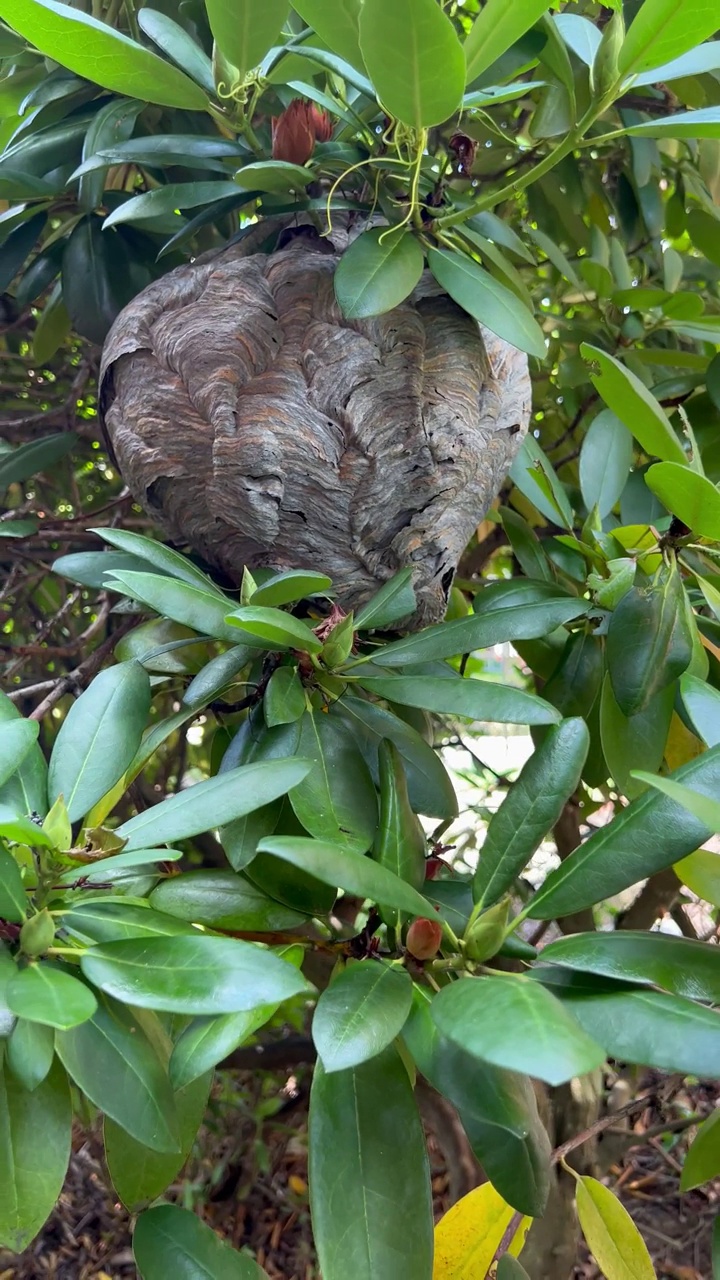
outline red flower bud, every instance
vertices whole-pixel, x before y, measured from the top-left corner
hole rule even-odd
[[[328,114],[313,104],[301,99],[295,99],[280,116],[272,119],[272,153],[273,159],[304,166],[312,155],[316,140],[327,142],[332,135],[332,121]]]
[[[408,930],[406,942],[407,951],[417,960],[428,960],[436,956],[442,940],[442,927],[441,922],[424,918],[418,918],[412,922]]]

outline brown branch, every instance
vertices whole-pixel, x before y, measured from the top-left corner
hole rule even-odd
[[[81,691],[98,672],[104,661],[120,638],[135,627],[137,619],[133,617],[123,620],[115,631],[103,641],[93,653],[72,672],[58,680],[55,687],[31,713],[29,718],[40,722],[65,694],[74,690]]]
[[[604,1131],[616,1124],[617,1120],[647,1105],[649,1101],[654,1095],[651,1093],[635,1099],[600,1119],[583,1131],[555,1148],[551,1155],[551,1160],[553,1164],[561,1162],[570,1152]],[[639,1141],[643,1135],[638,1135]]]

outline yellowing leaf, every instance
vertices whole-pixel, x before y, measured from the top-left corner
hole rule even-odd
[[[492,1263],[499,1245],[516,1212],[502,1198],[490,1183],[485,1183],[465,1196],[448,1211],[435,1228],[435,1248],[433,1280],[483,1280]],[[520,1253],[532,1219],[524,1216],[508,1250],[513,1256]]]
[[[577,1179],[576,1205],[581,1227],[587,1243],[606,1280],[656,1280],[656,1273],[644,1242],[628,1212],[610,1189],[591,1177],[585,1176]]]
[[[668,768],[671,772],[700,755],[704,749],[703,744],[697,736],[687,729],[678,715],[673,712],[669,733],[665,746],[665,758]]]

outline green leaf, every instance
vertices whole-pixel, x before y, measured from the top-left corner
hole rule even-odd
[[[582,979],[582,985],[553,985],[553,991],[589,1035],[602,1044],[608,1056],[628,1063],[650,1065],[659,1069],[715,1078],[720,1075],[720,1013],[687,999],[653,990],[629,988],[625,985],[559,970],[560,975]],[[532,971],[532,977],[545,982],[547,975],[539,969]]]
[[[188,1210],[169,1204],[150,1208],[138,1218],[133,1237],[133,1252],[141,1280],[166,1280],[169,1275],[207,1280],[267,1280],[266,1274],[252,1258],[231,1248],[216,1235],[214,1231]]]
[[[629,431],[612,411],[607,409],[601,411],[593,420],[583,440],[580,453],[579,472],[580,485],[584,503],[589,512],[597,507],[600,520],[608,515],[616,504],[625,486],[633,461],[632,438]]]
[[[492,589],[482,591],[476,599],[476,612],[466,617],[428,627],[373,652],[372,659],[374,667],[402,667],[449,658],[521,639],[530,639],[548,635],[559,626],[587,612],[588,602],[579,597],[562,595],[560,587],[543,594],[545,598],[530,601],[523,597],[517,604],[499,599]]]
[[[550,874],[532,901],[529,914],[535,918],[550,919],[572,913],[613,895],[669,866],[697,848],[707,840],[712,830],[668,797],[649,790],[621,811],[610,823],[596,832],[558,868]],[[692,788],[715,799],[720,789],[720,748],[713,748],[674,772],[670,780],[692,784]]]
[[[89,687],[73,704],[62,724],[54,744],[49,768],[48,787],[51,801],[63,794],[71,823],[82,818],[122,777],[138,750],[150,710],[150,684],[148,674],[137,661],[121,663],[98,674]]]
[[[206,1072],[175,1094],[175,1105],[178,1118],[180,1151],[176,1154],[167,1155],[153,1151],[139,1142],[109,1118],[105,1118],[103,1128],[104,1146],[108,1169],[116,1193],[129,1212],[137,1212],[159,1197],[180,1173],[189,1155],[205,1112],[213,1076],[211,1072]]]
[[[31,1092],[47,1078],[54,1056],[54,1032],[52,1027],[18,1018],[5,1047],[6,1058],[9,1069],[17,1081],[26,1089]]]
[[[582,343],[580,350],[585,359],[599,365],[599,372],[592,375],[590,379],[605,403],[627,427],[647,454],[683,465],[687,464],[683,448],[659,403],[639,378],[612,356],[598,348],[587,343]]]
[[[431,916],[432,909],[426,899],[414,889],[385,868],[362,855],[329,843],[302,837],[270,836],[259,842],[259,852],[270,854],[303,870],[324,883],[375,902],[381,902],[415,916]]]
[[[186,557],[158,541],[130,531],[100,527],[95,527],[90,530],[119,551],[148,562],[160,573],[182,581],[203,591],[212,593],[218,597],[227,608],[230,601],[208,576],[199,569]],[[111,568],[111,553],[105,553],[108,557],[108,568]]]
[[[419,242],[411,232],[380,227],[367,230],[357,237],[341,257],[334,278],[335,295],[345,317],[352,320],[379,315],[399,305],[411,294],[421,278],[424,266],[424,254]]]
[[[573,530],[573,514],[562,482],[558,479],[552,466],[532,433],[528,431],[510,469],[510,477],[520,491],[551,523],[564,525],[569,531]]]
[[[96,946],[83,954],[80,965],[88,980],[111,996],[140,1008],[190,1014],[243,1012],[273,1002],[277,1003],[308,990],[308,985],[293,967],[256,945],[231,938],[200,935],[119,941]]]
[[[676,680],[689,666],[692,655],[692,638],[689,630],[682,579],[676,565],[664,567],[654,579],[636,576],[636,585],[622,597],[611,617],[608,629],[606,649],[607,663],[615,699],[624,716],[632,716],[647,708],[653,697]]]
[[[357,613],[355,619],[356,630],[381,630],[405,619],[415,611],[417,603],[412,584],[413,572],[411,568],[407,568],[394,575],[379,590]]]
[[[620,791],[630,799],[635,799],[646,787],[635,779],[633,772],[640,764],[649,769],[659,769],[662,763],[671,722],[677,685],[673,683],[654,695],[643,710],[629,717],[625,716],[616,702],[609,675],[605,676],[602,688],[600,710],[600,730],[603,754],[611,775]]]
[[[292,7],[314,31],[322,42],[330,49],[353,66],[363,69],[363,63],[359,40],[359,17],[363,0],[337,0],[331,5],[324,0],[293,0]]]
[[[373,859],[419,891],[425,882],[426,868],[427,838],[420,822],[410,806],[406,779],[402,758],[395,744],[388,739],[380,742],[378,759],[380,788],[380,820],[372,852]],[[381,905],[381,914],[385,922],[397,928],[400,922],[396,911],[387,912]]]
[[[177,935],[196,936],[196,931],[185,922],[151,908],[143,902],[130,903],[117,896],[108,899],[94,897],[88,900],[75,902],[70,909],[63,913],[62,925],[83,941],[103,942],[134,938],[151,938]]]
[[[139,1015],[118,1002],[99,996],[97,1010],[91,1019],[69,1030],[56,1034],[56,1050],[69,1075],[91,1102],[139,1141],[157,1151],[167,1153],[179,1151],[179,1135],[173,1094],[166,1072],[153,1044],[146,1034]]]
[[[303,59],[316,64],[343,80],[372,101],[375,97],[375,91],[369,80],[346,61],[325,49],[314,47],[307,44],[302,44],[301,49]]]
[[[248,72],[260,64],[264,56],[275,42],[289,14],[289,0],[206,0],[207,16],[216,43],[225,58],[238,71],[240,80]],[[234,86],[225,85],[226,91]]]
[[[215,927],[222,930],[236,930],[256,932],[291,929],[304,923],[305,917],[270,898],[245,877],[232,871],[214,870],[196,870],[168,878],[151,893],[149,900],[153,908],[181,919]]]
[[[117,835],[126,840],[128,853],[138,848],[152,847],[213,829],[262,807],[297,785],[310,772],[311,762],[297,758],[261,762],[234,769],[186,789],[124,823],[117,829]]]
[[[215,97],[215,86],[213,77],[211,60],[182,26],[160,11],[144,6],[137,13],[137,20],[140,28],[163,52],[210,96]]]
[[[169,1066],[171,1081],[176,1089],[180,1089],[219,1063],[269,1021],[278,1008],[277,1004],[261,1006],[251,1011],[212,1017],[204,1016],[193,1019],[180,1035],[174,1047]]]
[[[0,1072],[0,1166],[3,1172],[0,1181],[0,1244],[20,1254],[37,1234],[51,1212],[61,1191],[70,1158],[72,1115],[70,1095],[65,1074],[57,1062],[47,1077],[33,1092],[28,1091],[7,1072]]]
[[[655,1271],[646,1246],[631,1216],[611,1189],[592,1177],[584,1176],[576,1180],[576,1206],[580,1225],[590,1250],[607,1280],[655,1280]]]
[[[412,982],[406,972],[370,960],[351,965],[338,974],[320,997],[313,1017],[312,1030],[314,1041],[325,1072],[329,1073],[355,1067],[381,1053],[400,1033],[410,1010],[412,999]]]
[[[528,1274],[516,1258],[507,1253],[505,1253],[498,1263],[496,1276],[496,1280],[529,1280]]]
[[[61,282],[57,281],[37,321],[32,344],[33,357],[40,366],[44,366],[55,354],[71,330],[71,320],[63,300]]]
[[[425,1140],[407,1071],[396,1050],[391,1045],[382,1054],[355,1068],[326,1074],[320,1063],[315,1068],[310,1103],[309,1146],[312,1169],[311,1202],[315,1242],[324,1280],[345,1280],[350,1275],[369,1280],[431,1280],[433,1251],[430,1177]]]
[[[569,1081],[573,1076],[585,1074],[601,1064],[605,1055],[599,1043],[579,1029],[575,1021],[550,992],[524,978],[484,977],[458,980],[443,988],[432,1002],[431,1014],[441,1033],[480,1060],[511,1070],[522,1071],[530,1064],[533,1076],[554,1085]],[[532,1057],[528,1062],[528,1045],[532,1045]]]
[[[377,704],[349,695],[345,695],[331,705],[330,717],[340,717],[350,729],[363,755],[375,784],[379,786],[379,749],[382,739],[388,739],[394,743],[400,753],[406,775],[410,805],[415,812],[446,819],[457,815],[457,801],[451,780],[439,756],[420,734],[403,720]]]
[[[169,578],[164,578],[155,573],[142,573],[124,571],[113,573],[107,583],[108,589],[119,590],[148,605],[157,612],[189,627],[201,634],[236,644],[238,640],[237,632],[225,623],[229,601],[215,593]]]
[[[644,0],[628,31],[619,56],[618,69],[622,75],[637,73],[660,65],[684,54],[717,32],[717,14],[712,0]]]
[[[27,844],[31,847],[40,847],[51,848],[55,842],[31,819],[16,815],[15,811],[8,806],[2,805],[0,809],[0,836],[15,843]]]
[[[397,676],[391,674],[380,677],[362,675],[360,683],[372,693],[400,705],[418,707],[431,712],[460,715],[469,719],[496,723],[543,724],[557,723],[560,717],[553,707],[536,696],[513,687],[501,685],[488,680],[454,677],[430,677],[422,675]]]
[[[651,466],[645,474],[645,483],[667,508],[696,534],[714,540],[720,540],[720,493],[712,482],[686,466],[671,462],[663,462]]]
[[[186,706],[194,708],[204,707],[232,684],[236,678],[256,655],[248,646],[236,645],[214,658],[195,676],[186,689],[182,700]]]
[[[720,138],[720,107],[711,107],[695,111],[678,113],[670,117],[651,120],[623,131],[633,136],[684,138]]]
[[[322,643],[307,624],[300,619],[278,609],[252,605],[242,606],[226,616],[225,621],[237,639],[238,634],[248,644],[271,651],[296,649],[313,654],[320,652]]]
[[[497,901],[513,884],[545,837],[559,819],[565,804],[577,788],[589,746],[589,734],[585,722],[578,717],[564,720],[552,727],[523,768],[503,802],[490,820],[473,880],[473,897],[480,907],[486,907]]]
[[[116,232],[104,235],[98,217],[92,215],[84,219],[75,226],[66,242],[62,265],[62,296],[73,326],[82,336],[99,345],[103,343],[114,320],[136,291],[135,281],[140,264],[132,262],[127,245]]]
[[[636,76],[633,81],[633,89],[648,84],[666,83],[675,79],[701,75],[720,68],[720,41],[714,40],[708,43],[695,46],[688,53]]]
[[[218,136],[179,134],[158,134],[118,141],[98,149],[87,157],[71,177],[81,178],[109,165],[134,163],[150,167],[182,165],[188,167],[205,168],[209,160],[230,158],[239,164],[248,152],[234,141]],[[102,535],[123,534],[120,530],[102,529]],[[129,532],[127,536],[146,542],[155,541]],[[139,15],[149,15],[152,11],[144,8]]]
[[[312,181],[313,175],[312,170],[303,166],[280,160],[266,160],[244,165],[235,175],[235,182],[248,193],[263,192],[286,194],[289,188],[300,191]]]
[[[313,596],[327,593],[332,588],[332,580],[326,575],[305,570],[289,570],[269,577],[252,592],[251,599],[253,605],[270,606],[274,608]]]
[[[421,1073],[456,1109],[475,1155],[495,1188],[514,1209],[533,1217],[542,1217],[547,1200],[550,1180],[550,1141],[539,1115],[535,1092],[528,1076],[480,1062],[462,1047],[441,1036],[432,1018],[430,997],[415,987],[412,1010],[403,1030],[403,1039]]]
[[[11,923],[22,924],[27,911],[28,901],[19,866],[8,850],[0,843],[0,918]],[[3,829],[0,825],[0,836]]]
[[[82,159],[85,161],[103,148],[130,138],[138,116],[143,108],[143,103],[123,98],[119,100],[111,100],[96,114],[89,126],[83,145]],[[107,164],[92,174],[87,173],[79,179],[78,204],[84,212],[92,212],[101,202],[108,168]]]
[[[553,20],[562,37],[566,43],[583,63],[588,67],[592,67],[599,46],[602,38],[602,33],[594,23],[588,19],[571,13],[564,12],[553,15]]]
[[[46,224],[46,213],[43,211],[30,218],[27,222],[19,225],[12,231],[0,248],[0,289],[5,292],[26,262]],[[10,455],[23,453],[37,447],[40,442],[32,441],[21,446]],[[1,177],[5,166],[0,166]],[[0,479],[0,489],[4,484]],[[3,462],[8,461],[5,455]],[[0,477],[3,471],[0,467]]]
[[[701,899],[720,907],[720,856],[708,850],[700,849],[674,864],[673,868],[679,880]]]
[[[619,980],[659,987],[673,994],[696,1000],[720,1003],[720,966],[712,948],[701,942],[657,932],[638,932],[618,930],[562,937],[543,948],[542,960],[580,971],[598,974]]]
[[[299,720],[306,708],[306,696],[296,668],[285,666],[273,672],[264,695],[263,703],[264,717],[269,728]]]
[[[442,123],[452,115],[460,105],[465,85],[465,64],[463,51],[450,19],[433,0],[364,0],[359,19],[360,46],[365,64],[380,101],[389,114],[418,130]]]
[[[720,692],[696,676],[686,673],[680,679],[680,693],[683,704],[695,730],[709,748],[720,744]]]
[[[369,849],[374,839],[377,823],[377,800],[371,777],[357,744],[341,722],[323,713],[307,710],[301,719],[298,751],[304,758],[316,762],[300,783],[292,788],[289,797],[294,813],[307,832],[321,840],[334,842],[340,847],[362,854]]]
[[[684,1160],[680,1184],[681,1191],[686,1192],[718,1176],[720,1170],[720,1109],[716,1109],[700,1126]]]
[[[66,1030],[82,1023],[93,1016],[97,1007],[97,1002],[91,990],[83,983],[69,973],[41,963],[32,963],[17,971],[9,982],[6,991],[6,999],[8,1006],[17,1016],[61,1030]]]
[[[102,230],[104,235],[111,228],[119,224],[136,222],[154,218],[164,218],[168,215],[176,215],[178,211],[210,204],[220,199],[233,196],[237,191],[236,184],[228,180],[210,180],[184,183],[171,183],[134,196],[120,203],[104,220]]]
[[[100,590],[109,586],[105,576],[127,569],[144,571],[145,566],[142,560],[135,556],[112,551],[74,553],[60,557],[54,561],[52,567],[53,571],[74,582]]]
[[[0,0],[0,17],[44,54],[79,75],[117,93],[165,106],[204,111],[207,106],[207,96],[180,71],[110,26],[55,0]]]
[[[457,304],[493,333],[522,350],[544,360],[547,353],[543,332],[532,315],[514,293],[499,282],[470,257],[453,250],[430,248],[428,252],[428,264],[437,281]]]
[[[668,778],[637,770],[634,775],[649,786],[681,805],[698,820],[714,832],[720,831],[720,800],[699,793]]]
[[[473,82],[515,44],[539,19],[549,9],[549,0],[514,0],[511,6],[503,0],[488,0],[474,21],[464,47],[467,66],[467,83]]]
[[[0,492],[4,492],[12,483],[16,483],[36,474],[53,469],[57,463],[71,452],[77,442],[77,435],[72,432],[42,437],[19,446],[2,455],[0,459]]]

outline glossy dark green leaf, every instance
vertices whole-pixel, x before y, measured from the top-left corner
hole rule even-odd
[[[513,687],[501,685],[487,680],[389,674],[381,677],[362,675],[360,682],[369,691],[398,704],[417,707],[443,714],[454,714],[477,720],[499,723],[546,724],[557,723],[560,717],[553,707],[536,696]]]
[[[661,777],[639,770],[633,775],[647,785],[681,805],[699,821],[711,828],[715,832],[720,831],[720,800],[706,796],[678,783],[671,778]]]
[[[695,730],[709,748],[720,744],[720,693],[704,681],[686,672],[680,679],[680,691],[682,702]]]
[[[320,1063],[315,1067],[310,1104],[309,1145],[312,1170],[311,1195],[314,1235],[324,1280],[346,1280],[348,1274],[369,1280],[431,1280],[433,1247],[430,1179],[425,1140],[407,1071],[396,1050],[391,1045],[382,1054],[355,1068],[326,1074]]]
[[[707,0],[678,0],[675,4],[668,0],[645,0],[631,24],[620,53],[618,69],[624,76],[658,66],[684,54],[715,33],[717,29],[717,15]]]
[[[616,979],[657,986],[673,994],[696,1000],[720,1003],[720,963],[712,948],[701,942],[657,932],[640,932],[619,930],[575,935],[561,938],[543,948],[543,961]]]
[[[346,318],[353,320],[379,315],[399,305],[410,295],[420,280],[424,265],[424,254],[419,242],[411,232],[380,227],[368,230],[358,236],[342,256],[334,276],[335,295]]]
[[[56,1050],[71,1078],[95,1105],[139,1141],[157,1151],[167,1153],[179,1151],[179,1134],[173,1094],[165,1069],[139,1018],[122,1003],[99,996],[97,1010],[91,1019],[74,1028],[56,1033]]]
[[[137,118],[143,108],[143,103],[122,97],[120,100],[111,100],[94,117],[88,129],[83,146],[82,158],[85,162],[99,151],[128,139],[132,133]],[[80,179],[78,193],[78,204],[83,211],[91,212],[101,203],[108,168],[107,164],[90,174],[86,173]]]
[[[362,69],[363,65],[359,42],[359,16],[363,0],[339,0],[330,6],[323,0],[293,0],[293,8],[328,47],[352,65]]]
[[[180,1151],[176,1154],[163,1154],[152,1150],[131,1136],[111,1119],[105,1117],[103,1128],[105,1155],[113,1186],[119,1198],[130,1212],[138,1212],[160,1196],[181,1171],[192,1148],[195,1137],[203,1119],[212,1082],[212,1072],[206,1072],[175,1094],[175,1106],[178,1119]]]
[[[91,990],[71,974],[42,963],[32,963],[17,971],[7,985],[5,998],[9,1008],[18,1016],[62,1030],[66,1030],[82,1023],[94,1015],[97,1007],[97,1002]]]
[[[558,868],[549,875],[531,903],[530,916],[547,919],[572,913],[613,895],[679,860],[696,849],[708,839],[711,830],[674,801],[650,789],[624,809],[607,825],[596,832]],[[713,748],[674,772],[670,778],[714,799],[720,786],[720,748]]]
[[[0,918],[12,923],[19,924],[24,920],[28,905],[28,901],[19,866],[12,855],[4,846],[0,843]],[[2,828],[0,824],[0,837],[2,834]]]
[[[67,239],[62,266],[63,300],[75,329],[84,337],[99,345],[103,343],[114,320],[136,291],[134,269],[128,248],[116,233],[103,233],[98,217],[91,215],[77,224]]]
[[[80,964],[86,977],[107,994],[141,1008],[192,1014],[243,1012],[273,1002],[278,1003],[309,988],[294,968],[256,945],[229,938],[199,935],[192,938],[186,936],[138,939],[101,944],[84,953]]]
[[[549,7],[545,0],[514,0],[512,7],[505,4],[503,0],[490,0],[475,18],[464,45],[467,64],[467,79],[469,83],[475,80],[519,40],[538,20]]]
[[[367,767],[359,749],[351,735],[342,723],[324,713],[307,710],[300,721],[299,755],[315,763],[300,783],[290,791],[289,796],[294,812],[304,829],[321,840],[336,842],[339,846],[362,854],[372,845],[377,823],[377,803],[375,790]]]
[[[457,251],[444,249],[429,249],[428,254],[428,266],[438,282],[456,303],[492,332],[520,349],[541,359],[546,357],[546,347],[543,332],[530,312],[512,291],[495,279],[473,259]]]
[[[720,1172],[720,1109],[716,1109],[700,1126],[685,1157],[680,1184],[681,1191],[685,1192],[717,1177]]]
[[[210,96],[215,97],[215,87],[213,77],[211,60],[182,26],[164,13],[144,5],[138,12],[137,19],[140,28],[169,58]]]
[[[289,0],[206,0],[208,18],[215,41],[225,58],[239,72],[239,79],[260,63],[277,38],[289,13]],[[233,86],[225,85],[225,93]]]
[[[556,1085],[588,1072],[601,1064],[605,1055],[598,1039],[582,1031],[556,998],[546,989],[523,978],[485,977],[459,980],[442,989],[432,1002],[431,1014],[441,1033],[472,1055],[483,1061],[511,1070],[522,1071],[530,1066],[534,1077]],[[532,1055],[528,1056],[528,1045],[532,1045]]]
[[[181,919],[222,929],[249,931],[269,931],[291,929],[303,923],[306,917],[271,899],[247,878],[232,871],[212,870],[196,870],[172,877],[159,884],[149,897],[150,904],[158,910]]]
[[[397,716],[377,704],[349,695],[345,695],[330,708],[330,717],[339,716],[351,731],[365,759],[375,784],[379,785],[379,745],[384,738],[393,742],[401,755],[406,775],[410,804],[415,812],[438,818],[453,818],[457,813],[457,801],[451,780],[439,756],[417,731]]]
[[[612,356],[597,347],[584,343],[581,347],[581,353],[586,359],[599,367],[599,371],[591,376],[591,380],[605,403],[628,428],[648,455],[685,464],[685,453],[667,417],[655,398],[639,378]]]
[[[143,902],[125,902],[120,896],[110,896],[77,901],[62,915],[62,927],[83,941],[102,942],[115,941],[133,938],[150,938],[181,935],[198,936],[192,926],[186,922],[151,908]]]
[[[57,281],[38,318],[33,337],[32,349],[34,358],[39,365],[44,366],[57,351],[71,330],[71,320],[63,300],[61,282]]]
[[[10,234],[0,248],[0,291],[5,292],[26,262],[44,228],[46,221],[46,215],[43,211],[16,227]],[[25,449],[36,446],[38,442],[31,442]],[[0,488],[4,487],[2,479],[0,478]],[[14,452],[22,452],[23,446]],[[3,457],[4,464],[8,458]],[[0,467],[0,477],[2,477],[2,471]]]
[[[304,779],[312,766],[308,760],[296,758],[281,761],[261,762],[241,767],[186,789],[127,821],[118,828],[117,834],[127,841],[127,850],[156,846],[221,826],[271,802]]]
[[[278,1006],[273,1004],[264,1006],[245,1012],[215,1016],[201,1016],[193,1019],[180,1035],[173,1050],[169,1066],[171,1081],[176,1089],[182,1088],[216,1065],[246,1041],[272,1018]]]
[[[426,856],[428,848],[427,838],[420,822],[410,805],[405,773],[401,755],[392,740],[382,740],[379,749],[380,810],[378,828],[372,851],[373,859],[417,890],[421,890],[425,880]],[[399,920],[397,911],[384,909],[384,903],[381,911],[384,921],[397,927]]]
[[[54,1057],[54,1029],[50,1026],[18,1018],[4,1049],[8,1068],[17,1081],[26,1089],[32,1092],[46,1079]]]
[[[259,847],[261,852],[268,853],[301,869],[325,883],[376,902],[381,902],[415,916],[429,916],[431,912],[428,902],[414,889],[385,868],[352,850],[329,843],[302,837],[271,836],[261,840]]]
[[[133,598],[141,600],[159,613],[187,626],[204,635],[236,644],[239,638],[237,633],[225,623],[228,607],[227,600],[215,593],[171,578],[165,578],[156,573],[140,573],[124,571],[113,574],[107,584],[110,589],[121,590]]]
[[[133,1252],[141,1280],[167,1280],[168,1275],[206,1280],[267,1280],[266,1274],[249,1255],[237,1252],[217,1236],[213,1230],[187,1209],[168,1204],[154,1207],[141,1214],[138,1219],[133,1237]]]
[[[461,45],[449,18],[433,0],[364,0],[359,19],[360,46],[365,64],[378,96],[388,113],[417,130],[446,121],[460,105],[465,82],[465,62]]]
[[[703,74],[707,72],[717,70],[720,65],[720,41],[714,39],[708,43],[696,45],[686,54],[638,75],[632,82],[635,87],[650,84],[666,83],[678,78]]]
[[[560,625],[587,612],[588,602],[579,597],[564,595],[559,588],[555,594],[535,602],[520,597],[517,604],[498,599],[491,591],[484,591],[477,597],[478,611],[466,617],[428,627],[403,639],[390,643],[372,654],[373,666],[394,667],[412,666],[424,662],[445,659],[498,644],[547,635]],[[497,607],[487,607],[485,596],[489,597]]]
[[[105,795],[124,774],[139,747],[150,709],[150,683],[147,673],[137,661],[121,663],[98,674],[89,687],[75,702],[65,718],[55,741],[49,767],[48,787],[51,801],[63,794],[71,822],[80,819]]]
[[[554,575],[537,535],[525,519],[508,507],[500,507],[503,527],[513,553],[523,572],[533,579],[543,579],[550,583],[554,581]]]
[[[659,1069],[716,1078],[720,1075],[720,1013],[686,999],[654,990],[607,990],[598,992],[562,989],[554,986],[553,991],[587,1034],[603,1046],[607,1055],[621,1062],[653,1066]]]
[[[173,183],[141,193],[118,204],[103,222],[103,234],[107,237],[108,231],[118,224],[140,222],[151,219],[167,220],[168,216],[176,215],[176,221],[180,222],[177,211],[211,204],[220,199],[233,196],[236,190],[235,184],[228,180],[209,180],[195,182]],[[168,226],[164,225],[158,229],[167,230]]]
[[[619,789],[628,799],[635,799],[646,786],[631,775],[640,765],[650,770],[659,769],[663,759],[673,712],[676,684],[669,685],[655,694],[643,710],[629,717],[624,715],[616,702],[609,675],[603,682],[600,709],[600,729],[603,753],[609,770]]]
[[[667,508],[696,534],[714,540],[720,540],[720,493],[710,480],[686,466],[671,462],[662,462],[649,468],[645,475],[645,483]]]
[[[260,606],[248,605],[240,608],[229,614],[225,620],[230,629],[235,631],[235,637],[265,650],[280,650],[299,649],[308,653],[318,653],[323,646],[306,623],[290,614],[277,609]]]
[[[550,1165],[550,1141],[539,1115],[534,1089],[528,1076],[479,1061],[460,1046],[440,1035],[431,1015],[431,1001],[416,987],[411,1012],[403,1030],[403,1039],[423,1076],[456,1108],[473,1150],[496,1190],[517,1210],[534,1217],[542,1216],[548,1196]]]
[[[160,573],[182,581],[203,591],[212,593],[227,606],[230,601],[208,576],[193,564],[188,558],[157,540],[126,530],[97,527],[92,530],[120,552],[131,555],[149,563]],[[175,619],[181,622],[185,619]]]
[[[645,709],[657,693],[671,684],[688,668],[692,655],[692,639],[688,624],[683,583],[676,566],[665,566],[652,580],[638,574],[635,585],[622,598],[613,613],[609,623],[606,646],[607,665],[616,701],[624,715],[631,716]]]
[[[355,624],[357,630],[383,629],[401,621],[414,612],[416,607],[416,599],[412,584],[412,569],[408,568],[399,572],[389,579],[369,601],[356,613]]]
[[[32,1092],[24,1088],[8,1071],[0,1072],[0,1164],[3,1172],[0,1181],[0,1245],[20,1254],[36,1235],[51,1212],[61,1191],[70,1158],[72,1115],[70,1093],[64,1071],[57,1062],[44,1081]]]
[[[2,455],[0,459],[0,492],[4,492],[10,484],[27,479],[29,477],[52,468],[71,451],[77,442],[77,435],[71,432],[41,437],[21,445]]]
[[[106,576],[118,571],[130,570],[141,571],[147,567],[138,557],[119,552],[109,551],[107,552],[81,552],[59,557],[53,564],[53,571],[74,582],[97,589],[104,589],[107,585]]]
[[[473,881],[473,894],[476,902],[484,908],[497,901],[513,884],[545,837],[559,819],[565,804],[577,788],[588,751],[589,735],[585,722],[579,718],[565,719],[552,727],[523,768],[503,802],[490,820]]]
[[[16,843],[27,844],[33,847],[53,847],[54,841],[32,819],[17,815],[15,811],[8,806],[4,805],[0,807],[0,837]],[[15,879],[9,871],[11,888],[15,887]]]
[[[684,138],[720,138],[720,107],[709,107],[697,111],[681,112],[664,118],[648,121],[634,126],[625,131],[633,136]],[[714,340],[711,335],[709,340]]]
[[[369,960],[346,967],[321,995],[313,1017],[312,1032],[317,1051],[326,1073],[334,1072],[357,1066],[381,1053],[402,1030],[412,1003],[412,983],[408,974],[401,970]]]
[[[207,663],[188,685],[182,699],[187,706],[195,708],[204,707],[232,684],[239,675],[248,665],[255,655],[254,651],[243,645],[235,645]]]
[[[558,478],[552,465],[532,433],[528,431],[510,469],[510,477],[520,491],[548,521],[554,524],[560,524],[571,532],[573,528],[573,515],[564,485]]]
[[[332,588],[332,581],[327,575],[301,570],[291,570],[269,576],[252,594],[251,603],[255,606],[269,606],[275,608],[285,604],[294,603],[307,597],[326,593]]]
[[[44,54],[80,75],[118,93],[161,105],[203,111],[207,104],[206,95],[180,71],[118,31],[78,10],[67,13],[67,6],[54,0],[2,0],[1,17]]]
[[[306,696],[296,668],[286,666],[279,668],[272,674],[263,699],[263,708],[266,722],[269,727],[295,722],[300,719],[306,708]]]
[[[205,169],[212,160],[231,159],[237,164],[247,155],[247,151],[237,143],[224,137],[177,133],[179,134],[157,134],[133,138],[107,145],[88,156],[79,167],[73,176],[81,179],[111,165],[132,163],[152,167],[179,166]],[[146,15],[154,11],[143,9],[140,13]],[[102,532],[115,533],[114,529]]]
[[[601,411],[593,420],[583,440],[580,453],[579,476],[583,500],[588,511],[597,507],[600,518],[604,518],[615,506],[625,486],[632,464],[633,457],[632,438],[627,428],[610,409]]]
[[[597,698],[603,678],[604,658],[602,641],[589,630],[579,630],[570,636],[562,652],[559,664],[554,669],[543,689],[543,697],[560,711],[565,716],[588,716]]]

